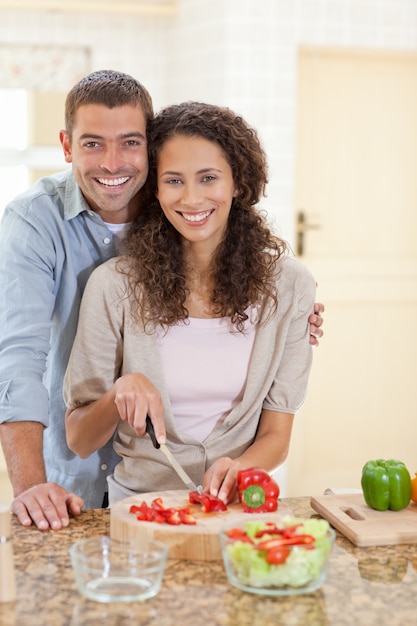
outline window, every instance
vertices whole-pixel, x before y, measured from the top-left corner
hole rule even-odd
[[[36,179],[71,166],[65,163],[59,140],[59,129],[63,127],[63,118],[65,94],[61,92],[32,92],[22,89],[0,89],[0,219],[7,203],[17,195],[32,185]]]
[[[0,218],[4,210],[5,204],[28,186],[29,169],[25,164],[24,155],[28,145],[28,130],[27,91],[22,89],[0,89]]]

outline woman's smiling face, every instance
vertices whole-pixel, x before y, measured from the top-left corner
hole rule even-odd
[[[190,242],[211,242],[213,251],[221,241],[226,228],[233,198],[237,195],[230,166],[218,144],[198,136],[175,135],[163,145],[158,156],[157,171],[157,196],[165,216],[182,236]]]

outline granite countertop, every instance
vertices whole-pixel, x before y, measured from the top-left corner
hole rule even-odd
[[[285,597],[270,597],[244,593],[229,585],[221,561],[207,562],[168,560],[161,591],[156,597],[143,602],[102,604],[84,598],[77,590],[67,549],[73,542],[87,536],[109,534],[110,513],[109,509],[84,511],[80,517],[72,519],[69,527],[59,531],[40,532],[33,527],[24,529],[13,519],[14,547],[17,582],[17,598],[15,603],[0,604],[0,626],[94,626],[102,624],[109,626],[143,626],[153,624],[160,626],[262,626],[281,624],[288,626],[415,626],[417,622],[417,545],[405,545],[365,548],[357,548],[339,533],[332,553],[327,579],[323,587],[313,594]],[[309,498],[289,498],[284,500],[297,516],[308,517],[316,514],[310,507]]]

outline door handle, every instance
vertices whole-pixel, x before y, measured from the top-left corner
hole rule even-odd
[[[302,256],[305,251],[305,235],[308,230],[315,230],[321,228],[321,225],[318,223],[312,223],[308,221],[306,214],[303,210],[298,210],[296,217],[296,252],[297,256]]]

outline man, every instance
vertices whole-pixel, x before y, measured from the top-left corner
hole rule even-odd
[[[33,521],[40,530],[61,528],[69,524],[69,514],[78,515],[82,507],[95,508],[106,505],[106,479],[118,461],[111,442],[84,461],[71,453],[66,444],[62,383],[77,325],[80,301],[87,279],[96,266],[119,253],[123,237],[139,208],[139,192],[145,182],[148,170],[146,136],[147,123],[153,116],[151,96],[140,83],[126,74],[112,71],[98,71],[87,76],[74,86],[67,96],[65,111],[66,130],[59,134],[66,162],[72,164],[72,170],[42,179],[7,206],[0,231],[0,436],[14,493],[12,508],[22,525],[29,526]],[[324,308],[317,304],[310,320],[313,345],[322,334],[320,313]]]

